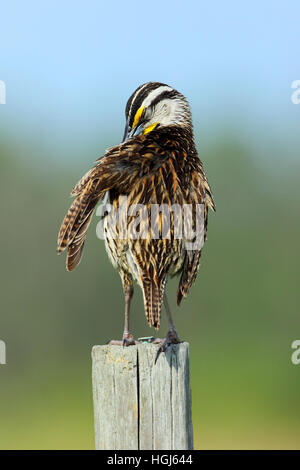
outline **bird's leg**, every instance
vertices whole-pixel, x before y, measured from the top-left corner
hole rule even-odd
[[[164,305],[168,320],[169,325],[169,329],[167,334],[165,338],[163,339],[157,339],[152,342],[155,343],[160,343],[161,345],[157,352],[157,353],[155,361],[155,364],[161,352],[165,352],[168,347],[172,344],[177,344],[180,342],[171,313],[166,293],[164,293]]]
[[[180,342],[177,332],[171,313],[167,297],[166,292],[164,295],[164,304],[168,320],[169,324],[169,330],[166,336],[170,338],[175,340],[171,342],[174,342],[175,344]]]
[[[132,284],[131,284],[124,289],[125,297],[125,319],[123,337],[123,346],[127,346],[135,344],[135,342],[133,336],[130,332],[129,326],[130,308],[131,299],[133,294],[133,288]]]
[[[132,283],[128,285],[124,286],[125,308],[125,321],[124,326],[123,337],[121,341],[119,340],[112,340],[107,344],[113,345],[117,345],[128,346],[136,344],[138,344],[138,341],[135,341],[132,334],[130,332],[129,327],[130,305],[133,294],[133,288]]]

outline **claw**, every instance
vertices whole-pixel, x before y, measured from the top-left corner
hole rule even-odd
[[[177,332],[175,328],[173,328],[168,331],[168,332],[165,339],[163,340],[159,340],[159,342],[163,342],[162,343],[157,352],[155,360],[155,365],[159,357],[162,352],[166,352],[167,348],[173,344],[177,344],[180,343],[180,340],[178,336]]]
[[[162,346],[160,346],[157,352],[155,359],[155,365],[161,353],[162,352],[166,350],[162,348],[164,347]]]
[[[126,347],[137,344],[138,342],[134,340],[134,339],[133,335],[129,334],[123,336],[123,339],[122,343],[123,347]]]
[[[140,343],[140,341],[134,340],[134,338],[132,334],[130,333],[126,333],[125,335],[124,333],[122,340],[111,340],[106,343],[107,344],[112,345],[116,345],[126,347],[133,345],[136,345]]]

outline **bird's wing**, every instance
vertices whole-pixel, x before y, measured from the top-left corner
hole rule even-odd
[[[66,215],[59,230],[57,251],[59,254],[68,247],[68,252],[66,265],[69,271],[73,270],[80,261],[87,230],[89,226],[93,212],[97,204],[104,196],[107,191],[113,188],[117,188],[121,192],[132,186],[134,180],[137,176],[139,169],[137,159],[131,158],[132,152],[136,151],[133,144],[130,146],[124,144],[111,149],[102,157],[98,160],[96,165],[77,183],[71,193],[75,198]]]
[[[202,243],[194,249],[186,249],[185,252],[183,266],[177,292],[177,305],[181,303],[182,298],[187,296],[190,289],[196,279],[200,263],[201,254],[201,250],[206,238],[208,215],[208,207],[215,211],[216,210],[210,187],[204,172],[201,161],[196,155],[191,160],[190,171],[186,171],[189,176],[189,182],[186,186],[185,199],[194,209],[195,205],[201,205],[202,210],[201,215],[202,226],[200,230],[202,231]],[[192,231],[196,233],[199,229],[196,220],[197,216],[193,210],[193,216]],[[190,243],[189,239],[184,241]]]
[[[120,194],[126,195],[133,191],[143,181],[143,177],[156,172],[159,167],[163,163],[164,159],[161,155],[158,162],[154,150],[148,147],[148,137],[141,135],[107,151],[105,155],[98,159],[96,164],[76,185],[70,194],[75,198],[64,219],[61,226],[58,237],[58,244],[57,251],[59,254],[68,247],[68,252],[66,265],[69,271],[73,270],[80,261],[87,230],[89,226],[93,212],[97,204],[104,196],[107,191],[114,189]]]

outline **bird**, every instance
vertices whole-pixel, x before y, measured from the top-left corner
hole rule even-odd
[[[128,346],[140,343],[133,336],[130,329],[130,306],[135,281],[143,292],[144,309],[148,325],[159,330],[163,303],[170,327],[164,339],[150,337],[152,341],[160,345],[156,358],[171,345],[180,341],[171,313],[165,289],[167,279],[178,274],[177,305],[186,297],[197,276],[203,244],[206,239],[208,214],[209,209],[216,210],[212,192],[195,145],[191,112],[187,99],[173,87],[159,82],[148,82],[138,87],[128,99],[125,110],[126,125],[123,139],[120,144],[109,149],[97,160],[94,165],[77,183],[71,193],[74,199],[60,227],[58,238],[58,255],[67,249],[66,268],[71,272],[80,262],[88,228],[94,211],[100,200],[109,205],[110,210],[104,210],[102,217],[105,245],[109,258],[121,277],[125,303],[125,319],[122,340],[111,340],[108,344]],[[187,207],[191,208],[192,214],[187,225],[191,231],[179,237],[175,232],[180,225],[180,217],[187,212]],[[111,214],[125,207],[127,211],[123,228],[113,223]],[[128,210],[133,207],[142,208],[142,214],[137,223],[133,214]],[[195,207],[201,207],[203,217],[197,218]],[[202,243],[194,243],[198,232],[202,234]],[[183,211],[178,216],[170,209],[175,207]],[[166,230],[162,234],[165,222]]]

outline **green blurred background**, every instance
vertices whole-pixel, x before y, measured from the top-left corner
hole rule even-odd
[[[6,82],[7,104],[0,105],[1,257],[1,301],[0,338],[7,344],[7,364],[0,367],[0,449],[90,449],[94,448],[90,353],[92,346],[121,336],[123,325],[123,296],[119,277],[108,261],[103,242],[96,238],[96,216],[90,226],[82,262],[73,273],[66,273],[63,257],[55,254],[57,231],[70,202],[68,194],[76,182],[108,147],[120,141],[124,124],[124,108],[128,97],[139,84],[149,80],[159,80],[174,86],[188,96],[192,106],[197,146],[212,187],[217,207],[217,214],[210,214],[208,237],[197,282],[179,310],[174,299],[178,280],[172,280],[167,287],[180,337],[190,343],[195,447],[202,449],[275,449],[300,448],[300,367],[291,363],[291,341],[300,338],[299,307],[299,246],[300,232],[299,143],[300,106],[291,102],[291,82],[300,78],[299,62],[295,63],[299,27],[296,21],[299,4],[291,2],[288,11],[282,2],[229,2],[224,9],[220,2],[217,9],[193,1],[182,10],[180,2],[152,2],[151,11],[137,2],[114,11],[114,5],[88,1],[83,9],[78,4],[46,2],[44,11],[32,0],[24,9],[20,1],[5,6],[0,55],[1,59],[0,78]],[[136,337],[154,334],[146,324],[140,289],[136,287],[132,311],[133,332]],[[163,319],[160,335],[165,333],[167,326]]]

